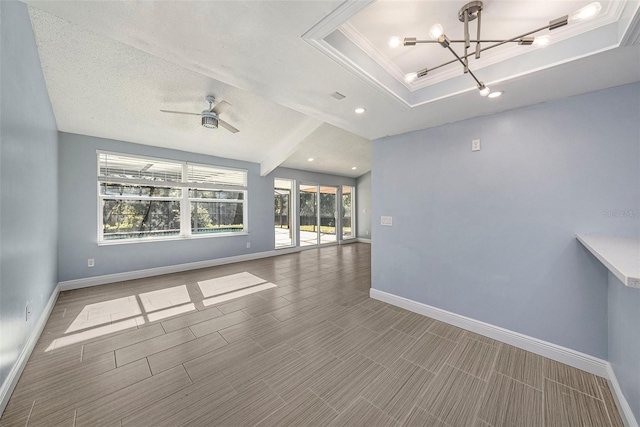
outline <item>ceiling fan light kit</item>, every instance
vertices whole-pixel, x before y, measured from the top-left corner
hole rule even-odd
[[[569,24],[590,19],[596,16],[600,12],[602,5],[597,2],[591,3],[571,14],[549,21],[548,25],[538,28],[508,39],[493,40],[481,38],[481,22],[483,7],[483,1],[471,1],[463,6],[458,12],[458,20],[464,24],[464,39],[458,40],[452,40],[448,38],[440,24],[436,23],[431,27],[429,32],[430,40],[421,40],[414,37],[404,37],[402,45],[407,46],[415,46],[419,44],[438,44],[452,53],[455,59],[433,67],[423,69],[419,71],[407,73],[404,78],[407,83],[411,83],[422,77],[426,76],[428,72],[456,62],[462,63],[464,73],[469,75],[475,80],[481,96],[485,97],[491,93],[490,88],[477,78],[469,67],[469,57],[479,59],[482,52],[509,43],[516,43],[523,46],[545,47],[551,42],[548,35],[533,37],[534,34],[547,30],[551,31]],[[469,23],[477,19],[476,34],[476,40],[470,38]],[[464,52],[461,56],[453,49],[452,44],[464,44]],[[472,43],[475,43],[474,53],[469,53]],[[483,48],[482,43],[492,43]],[[396,43],[389,43],[393,48]]]

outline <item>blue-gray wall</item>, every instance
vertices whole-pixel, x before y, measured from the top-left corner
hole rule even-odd
[[[635,416],[636,420],[640,420],[640,289],[631,288],[626,286],[610,272],[608,277],[609,315],[608,340],[609,359],[621,388]]]
[[[260,177],[258,164],[215,157],[118,141],[60,132],[60,143],[59,280],[64,281],[228,257],[274,250],[274,214],[273,177],[289,178],[328,185],[355,185],[355,180],[330,175],[279,168],[266,177]],[[98,211],[96,172],[96,150],[101,150],[239,168],[248,169],[248,220],[249,234],[240,236],[222,236],[161,242],[157,241],[97,246]],[[95,267],[87,267],[87,258],[95,259]],[[251,243],[251,249],[246,248],[247,243]]]
[[[374,141],[372,154],[373,188],[373,213],[372,282],[375,289],[391,293],[606,359],[607,355],[607,274],[575,238],[576,233],[584,232],[640,235],[637,218],[607,215],[607,211],[640,210],[640,126],[640,84],[637,83]],[[378,226],[381,214],[393,217],[393,227]],[[471,152],[471,139],[481,138],[482,151]]]
[[[6,381],[44,309],[57,283],[57,208],[58,198],[57,175],[58,148],[57,143],[57,128],[48,95],[26,5],[20,2],[0,1],[0,237],[0,384],[6,387]],[[31,301],[32,314],[29,322],[25,321],[25,309],[27,301]]]
[[[372,176],[371,172],[367,172],[367,173],[357,178],[356,191],[356,206],[358,211],[357,232],[357,238],[371,239],[371,220],[372,198]]]

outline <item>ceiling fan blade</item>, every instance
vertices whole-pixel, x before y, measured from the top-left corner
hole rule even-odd
[[[233,106],[227,102],[223,100],[219,102],[218,102],[212,110],[214,112],[218,114],[219,115],[223,113]]]
[[[177,111],[165,110],[159,110],[164,113],[179,114],[188,115],[201,116],[201,113],[194,113]]]
[[[229,131],[233,133],[238,133],[239,131],[238,129],[226,122],[218,118],[218,121],[219,125],[223,127]]]

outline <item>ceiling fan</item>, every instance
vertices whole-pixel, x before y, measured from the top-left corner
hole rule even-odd
[[[223,100],[219,101],[214,107],[215,97],[211,95],[205,96],[205,101],[209,103],[209,108],[199,113],[183,112],[179,111],[159,110],[164,113],[179,114],[201,116],[201,123],[203,127],[213,129],[218,128],[218,124],[234,134],[240,131],[230,124],[219,118],[220,115],[226,110],[231,107],[231,104]]]

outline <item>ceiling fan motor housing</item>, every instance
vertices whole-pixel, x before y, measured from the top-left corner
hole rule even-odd
[[[217,114],[211,111],[206,110],[202,112],[201,121],[202,126],[206,128],[213,129],[219,128],[218,127],[218,118]]]

